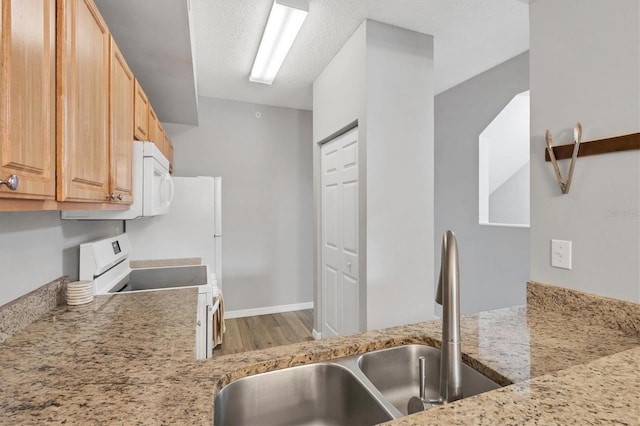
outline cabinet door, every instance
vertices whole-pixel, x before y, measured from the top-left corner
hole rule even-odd
[[[163,127],[151,105],[150,104],[149,110],[150,114],[149,115],[150,139],[163,154],[163,155],[167,156],[164,143],[165,139],[165,133]]]
[[[161,123],[159,121],[157,122],[156,137],[157,139],[155,143],[158,148],[162,153],[166,158],[167,156],[165,144],[165,134],[164,129]]]
[[[150,139],[149,130],[149,102],[145,93],[136,79],[135,84],[135,131],[134,136],[136,140],[146,141]]]
[[[131,205],[133,192],[132,185],[132,167],[134,123],[134,77],[115,42],[111,37],[111,74],[110,97],[110,137],[111,141],[110,152],[110,189],[113,201]]]
[[[158,148],[161,148],[161,144],[160,144],[158,139],[159,135],[158,128],[159,122],[155,113],[152,106],[150,104],[149,107],[149,140],[155,143]]]
[[[14,192],[4,185],[0,186],[0,198],[55,199],[55,0],[2,0],[0,11],[0,55],[2,59],[0,66],[0,180],[14,174],[20,179],[18,187]]]
[[[166,131],[165,134],[165,144],[166,156],[169,161],[169,171],[172,175],[173,171],[173,146],[170,140],[166,134]]]
[[[57,111],[57,127],[58,169],[57,196],[59,201],[106,201],[109,194],[109,31],[92,0],[58,0],[57,23],[58,66],[57,81],[58,88]]]

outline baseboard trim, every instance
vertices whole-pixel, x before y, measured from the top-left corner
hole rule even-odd
[[[316,331],[315,329],[312,329],[312,337],[316,340],[320,340],[321,338],[321,333]]]
[[[313,309],[315,303],[311,302],[307,302],[305,303],[301,303],[295,304],[271,306],[259,308],[246,309],[242,310],[226,311],[224,314],[225,319],[241,318],[244,317],[279,313],[302,310]]]

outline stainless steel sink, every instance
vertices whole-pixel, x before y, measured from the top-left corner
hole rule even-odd
[[[426,376],[425,399],[439,399],[440,350],[432,347],[421,345],[408,345],[367,353],[358,357],[358,366],[364,374],[386,399],[404,415],[407,415],[407,405],[410,398],[419,395],[419,357],[424,355],[426,362]],[[499,385],[463,363],[462,368],[462,384],[463,398],[499,388]]]
[[[422,345],[412,345],[380,350],[334,361],[282,370],[241,379],[224,387],[216,397],[214,423],[218,425],[368,425],[387,421],[407,415],[408,411],[415,412],[430,408],[434,404],[446,403],[499,388],[498,384],[462,363],[460,332],[459,292],[460,288],[457,243],[453,231],[447,231],[443,236],[441,269],[436,301],[443,305],[442,350]]]
[[[371,425],[407,416],[407,404],[410,398],[419,395],[419,357],[424,356],[426,360],[426,398],[437,398],[439,391],[440,351],[432,347],[421,345],[411,345],[375,351],[358,356],[352,356],[332,361],[289,368],[242,378],[224,387],[216,396],[214,406],[214,425]],[[463,397],[469,396],[499,388],[499,385],[467,366],[462,365]]]
[[[359,379],[343,365],[331,363],[320,363],[281,370],[248,377],[236,381],[223,388],[215,398],[215,425],[370,425],[392,420],[393,417]]]

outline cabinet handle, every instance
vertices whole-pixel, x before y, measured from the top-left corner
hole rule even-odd
[[[0,178],[0,185],[6,185],[8,189],[12,190],[13,191],[17,190],[19,185],[20,181],[17,175],[13,174],[12,174],[5,180],[1,180]]]
[[[111,193],[106,196],[106,199],[114,201],[117,199],[121,201],[124,198],[122,194],[120,194],[116,195],[115,193]]]

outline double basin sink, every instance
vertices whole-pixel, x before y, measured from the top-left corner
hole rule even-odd
[[[440,350],[425,345],[407,345],[340,359],[265,373],[240,379],[224,387],[215,397],[214,425],[371,425],[388,421],[407,415],[407,405],[410,399],[420,394],[419,358],[424,356],[426,363],[425,399],[437,399],[439,395]],[[501,387],[469,366],[462,364],[463,398]]]

